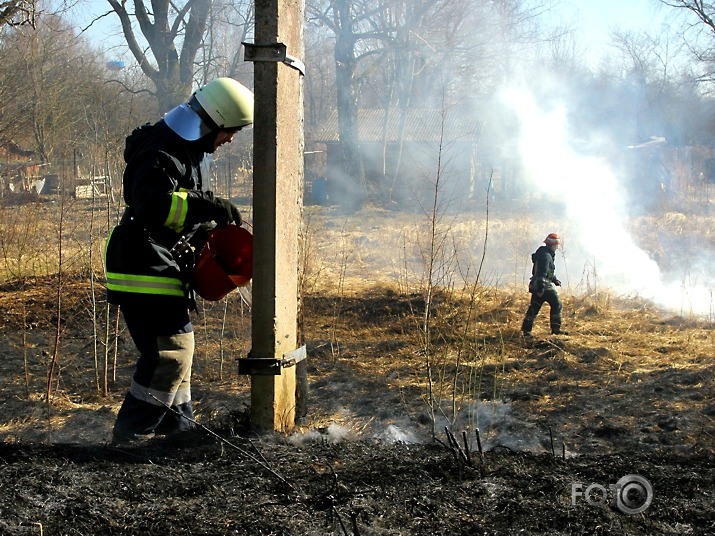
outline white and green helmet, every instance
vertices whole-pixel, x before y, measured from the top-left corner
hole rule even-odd
[[[169,111],[164,117],[164,121],[174,132],[187,141],[197,140],[213,131],[220,130],[237,130],[253,123],[254,97],[252,92],[234,79],[223,77],[214,80],[196,91],[187,103],[182,104]]]

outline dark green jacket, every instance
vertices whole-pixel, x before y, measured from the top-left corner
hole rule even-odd
[[[531,256],[533,264],[532,271],[532,276],[529,285],[529,292],[536,293],[540,293],[549,290],[554,290],[554,284],[560,285],[560,281],[555,277],[555,252],[548,245],[543,245],[536,250]]]

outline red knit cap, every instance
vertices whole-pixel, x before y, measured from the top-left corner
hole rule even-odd
[[[544,241],[545,244],[551,246],[560,244],[561,240],[558,234],[556,233],[550,233],[546,238]]]

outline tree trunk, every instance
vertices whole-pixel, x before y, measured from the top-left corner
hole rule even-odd
[[[336,68],[337,103],[338,125],[343,176],[331,177],[334,192],[340,205],[346,210],[353,211],[362,207],[367,199],[364,169],[361,155],[358,130],[358,115],[357,98],[354,86],[354,76],[356,61],[354,48],[355,42],[350,19],[349,0],[342,0],[335,5],[335,16],[340,22],[339,30],[336,34],[335,56]]]
[[[125,8],[125,2],[118,0],[107,0],[121,21],[123,32],[129,48],[143,72],[154,84],[156,89],[155,93],[160,110],[166,111],[187,100],[193,87],[194,62],[198,51],[203,45],[203,38],[211,6],[211,0],[193,0],[180,5],[170,4],[170,0],[155,0],[151,2],[151,11],[146,8],[144,0],[134,0],[134,16],[142,34],[148,43],[156,64],[152,63],[143,46],[137,41],[132,18]],[[174,21],[170,20],[169,15],[175,9],[179,9]],[[181,51],[177,51],[177,42],[181,44]]]

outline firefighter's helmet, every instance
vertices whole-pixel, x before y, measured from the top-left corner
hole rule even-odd
[[[219,130],[237,130],[253,123],[254,97],[252,91],[233,79],[224,77],[216,79],[197,90],[187,102],[172,109],[164,116],[164,120],[169,127],[182,138],[188,141],[197,140],[210,133]]]
[[[555,245],[559,245],[561,243],[561,239],[559,235],[556,233],[551,233],[545,238],[544,243],[547,245],[551,246]]]
[[[215,228],[209,234],[207,240],[200,253],[194,268],[193,279],[194,288],[199,296],[210,301],[220,300],[230,292],[238,287],[247,285],[250,281],[252,276],[253,248],[252,235],[247,229],[234,225],[228,225],[223,227]]]

